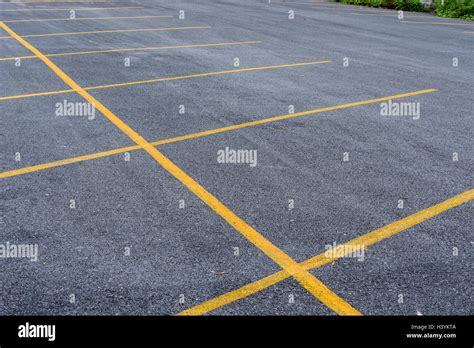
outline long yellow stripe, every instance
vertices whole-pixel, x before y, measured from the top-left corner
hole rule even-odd
[[[330,63],[330,61],[320,61],[316,62],[308,62],[302,63],[288,64],[269,66],[256,67],[252,68],[245,68],[212,72],[180,76],[145,80],[111,84],[107,85],[93,86],[84,88],[87,90],[94,90],[108,88],[121,87],[144,84],[154,83],[166,81],[172,81],[200,77],[205,77],[210,76],[244,72],[265,70],[272,69],[292,67],[297,67],[311,65]]]
[[[51,91],[43,92],[31,93],[27,94],[17,95],[10,96],[0,97],[0,101],[8,100],[21,99],[27,98],[44,96],[60,94],[71,93],[75,91],[73,90],[68,90],[67,89],[63,90]]]
[[[397,99],[437,91],[434,89],[427,89],[418,91],[388,96],[381,98],[372,99],[322,108],[310,110],[303,112],[273,117],[260,120],[252,121],[230,126],[222,127],[205,131],[193,133],[181,136],[156,141],[151,143],[154,146],[158,146],[197,138],[259,125],[272,122],[324,112],[334,110],[369,104],[385,100]],[[132,147],[128,147],[76,157],[68,159],[36,165],[8,171],[0,173],[0,179],[38,171],[87,160],[140,149],[139,145]]]
[[[108,88],[122,87],[145,84],[156,83],[167,81],[172,81],[192,78],[226,74],[273,69],[281,68],[294,67],[330,63],[330,61],[319,61],[315,62],[310,62],[278,65],[249,68],[244,68],[238,69],[204,73],[162,78],[127,82],[104,85],[84,87],[85,90],[96,90]],[[0,101],[33,97],[42,96],[53,94],[70,93],[75,91],[71,89],[69,90],[61,90],[57,91],[33,93],[18,95],[0,97]]]
[[[31,166],[9,171],[4,172],[0,173],[0,179],[16,176],[20,175],[39,171],[56,167],[63,166],[75,163],[86,161],[92,159],[100,158],[122,153],[141,149],[141,147],[137,145],[134,146],[124,147],[102,152],[85,155],[52,162],[41,164]]]
[[[2,21],[5,23],[12,23],[33,22],[39,22],[62,21],[69,21],[92,20],[104,20],[127,19],[139,19],[162,18],[173,18],[173,16],[121,16],[119,17],[99,17],[77,18],[62,18],[40,19],[28,19],[14,20]]]
[[[133,7],[116,7],[92,8],[94,7],[86,8],[52,8],[54,7],[48,8],[40,8],[18,9],[12,9],[0,10],[0,12],[21,12],[42,11],[72,11],[70,10],[79,11],[85,11],[106,10],[131,9],[142,9],[145,7],[141,6],[137,6]]]
[[[135,143],[141,147],[172,175],[181,182],[213,210],[246,238],[298,281],[304,287],[318,299],[336,313],[342,315],[362,315],[356,309],[335,294],[320,281],[285,253],[270,242],[228,208],[193,179],[125,123],[73,80],[38,50],[18,35],[4,23],[0,21],[0,26],[19,42],[37,56],[67,84],[85,99],[92,104],[119,129],[130,137]]]
[[[336,247],[337,253],[333,253],[338,257],[328,257],[325,252],[300,263],[305,270],[310,270],[315,269],[332,262],[351,253],[349,246],[354,246],[366,248],[371,245],[381,241],[421,223],[438,215],[448,210],[470,201],[474,199],[474,188],[464,192],[435,205],[425,209],[361,236],[356,238]],[[178,313],[178,315],[201,315],[256,293],[280,282],[288,278],[289,274],[284,270],[282,270],[264,278],[227,293]]]
[[[205,131],[182,136],[163,140],[155,145],[160,145],[185,140],[216,134],[228,131],[235,130],[268,123],[299,117],[330,111],[363,105],[375,103],[392,99],[396,99],[434,92],[437,90],[435,89],[426,89],[407,93],[372,99],[333,106],[309,110],[301,112],[272,117],[243,123],[241,124],[224,127]]]
[[[208,29],[212,27],[209,26],[193,26],[189,27],[179,27],[157,28],[133,29],[127,29],[105,30],[93,31],[71,32],[52,33],[42,34],[32,34],[21,36],[25,38],[38,37],[64,36],[79,35],[99,34],[108,33],[125,33],[136,32],[159,31],[184,30],[204,29]],[[12,39],[12,36],[0,36],[0,39]]]
[[[147,51],[167,49],[193,48],[208,47],[217,47],[222,46],[233,45],[254,44],[261,43],[261,41],[244,41],[240,42],[226,42],[220,43],[198,44],[167,46],[143,47],[127,48],[113,49],[101,50],[87,51],[69,52],[49,54],[45,54],[46,57],[56,57],[78,55],[98,54],[105,53],[121,52],[138,51]],[[37,59],[37,57],[33,55],[29,56],[11,57],[0,58],[0,61],[7,61],[19,59]]]

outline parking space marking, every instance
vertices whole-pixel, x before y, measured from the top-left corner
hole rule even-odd
[[[106,30],[92,31],[72,32],[52,33],[23,35],[22,37],[26,38],[37,37],[63,36],[78,35],[101,34],[106,33],[123,33],[136,32],[159,31],[182,30],[207,29],[211,28],[211,26],[190,26],[186,27],[174,27],[156,28],[134,29],[126,29]],[[12,39],[12,36],[0,36],[0,39]]]
[[[112,7],[106,8],[108,7],[100,8],[52,8],[54,7],[46,8],[40,8],[18,9],[12,9],[0,10],[0,12],[20,12],[41,11],[72,11],[70,10],[79,11],[86,11],[107,10],[132,9],[142,9],[145,7],[141,6],[136,6],[132,7]]]
[[[0,97],[0,101],[11,100],[28,98],[44,96],[62,94],[75,92],[72,90],[68,90],[66,89],[64,90],[50,91],[33,93],[17,95],[10,96]]]
[[[268,70],[293,67],[300,67],[304,66],[313,65],[326,64],[332,61],[324,60],[326,61],[316,61],[299,63],[285,64],[277,65],[235,69],[219,71],[187,75],[171,77],[160,78],[147,80],[133,81],[129,82],[95,86],[86,87],[85,90],[94,90],[107,88],[124,87],[128,86],[146,84],[163,82],[164,81],[173,81],[177,80],[211,76],[229,74],[245,72],[256,71]]]
[[[26,48],[36,55],[69,86],[90,103],[126,135],[149,154],[159,164],[192,192],[237,231],[258,248],[293,277],[317,299],[338,314],[343,315],[360,315],[362,314],[329,289],[323,283],[284,252],[272,243],[239,217],[180,168],[137,133],[106,107],[80,86],[65,73],[47,57],[17,34],[4,23],[0,21],[0,26]]]
[[[336,252],[332,254],[337,256],[327,256],[325,252],[304,261],[300,265],[305,269],[309,271],[320,267],[337,260],[353,252],[353,246],[363,247],[365,249],[369,246],[379,242],[419,224],[444,212],[468,202],[474,199],[474,189],[470,189],[444,201],[389,224],[383,227],[358,237],[336,247]],[[285,270],[282,270],[264,278],[246,285],[238,289],[229,292],[179,313],[176,315],[201,315],[256,293],[289,278],[289,276]]]
[[[366,105],[383,101],[404,98],[416,95],[435,92],[435,89],[429,89],[412,92],[388,96],[380,98],[366,100],[311,110],[294,114],[290,114],[253,121],[243,123],[190,134],[151,142],[151,145],[156,146],[178,142],[221,133],[245,128],[288,119],[304,116],[340,109],[348,108],[356,106]],[[129,151],[139,150],[140,146],[131,146],[77,157],[21,168],[0,173],[0,179],[11,177],[43,170],[56,167],[84,161],[92,159],[104,157]]]
[[[0,179],[4,179],[6,178],[20,175],[40,171],[52,168],[85,161],[99,158],[106,157],[130,151],[139,150],[142,148],[137,145],[133,146],[119,148],[107,151],[100,152],[66,159],[53,162],[45,163],[4,172],[0,173]]]
[[[293,67],[299,67],[304,66],[330,63],[332,61],[318,61],[314,62],[310,62],[287,64],[278,65],[236,69],[188,75],[160,78],[147,80],[143,80],[112,84],[95,86],[84,87],[84,90],[95,90],[119,87],[124,87],[136,85],[148,84],[194,78],[228,74],[255,71]],[[54,94],[73,93],[74,89],[67,89],[65,90],[60,90],[54,91],[33,93],[18,95],[0,97],[0,101],[15,99],[19,99],[49,95]]]
[[[196,44],[183,45],[167,46],[143,47],[112,49],[102,50],[86,51],[70,52],[50,54],[43,54],[47,57],[56,57],[78,55],[82,55],[97,54],[119,52],[142,51],[150,51],[166,49],[198,48],[207,47],[215,47],[235,45],[254,44],[260,43],[263,41],[241,41],[239,42],[228,42],[218,43]],[[0,58],[0,61],[7,61],[19,59],[35,59],[39,58],[33,55],[31,56],[10,57]]]
[[[422,90],[395,95],[349,103],[309,110],[295,113],[278,116],[252,121],[205,131],[159,141],[156,145],[162,145],[180,141],[193,139],[197,138],[230,131],[274,122],[321,113],[330,111],[375,103],[388,100],[408,97],[422,94],[431,93],[437,91],[436,89],[425,89],[427,90]]]
[[[157,16],[125,16],[103,17],[96,17],[74,18],[60,18],[38,19],[26,19],[12,20],[2,21],[5,23],[13,23],[34,22],[40,22],[63,21],[71,21],[94,20],[106,20],[129,19],[140,19],[163,18],[172,18],[175,16],[167,15],[161,15]]]

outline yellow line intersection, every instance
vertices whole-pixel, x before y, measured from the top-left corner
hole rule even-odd
[[[334,253],[328,256],[325,252],[306,260],[300,264],[305,270],[312,270],[323,266],[339,259],[352,252],[350,246],[366,248],[371,245],[379,242],[419,224],[440,214],[450,209],[457,207],[474,199],[474,189],[470,189],[442,202],[401,219],[393,222],[385,226],[344,243],[337,246]],[[234,290],[178,313],[178,315],[202,315],[243,298],[247,297],[289,278],[285,270],[282,270],[259,280],[246,285],[238,289]]]

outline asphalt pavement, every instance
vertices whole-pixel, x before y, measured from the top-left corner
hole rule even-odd
[[[38,245],[38,261],[17,257],[0,257],[0,314],[5,315],[128,315],[173,315],[198,307],[203,315],[335,315],[339,310],[324,303],[324,298],[301,285],[306,281],[321,281],[334,295],[364,315],[472,315],[472,268],[473,148],[474,22],[415,13],[366,8],[329,2],[303,1],[202,0],[80,2],[0,3],[0,213],[0,254],[6,243]],[[195,184],[187,184],[139,146],[120,126],[95,108],[93,114],[59,112],[60,105],[80,106],[86,100],[63,79],[65,74],[171,161],[246,224],[235,223],[222,208],[211,209],[212,201],[194,194]],[[284,260],[301,263],[360,236],[353,246],[362,248],[362,254],[346,252],[343,256],[321,261],[295,275],[271,276],[276,272],[291,272]],[[60,75],[8,30],[18,34],[62,71]],[[393,104],[407,112],[396,115]],[[269,245],[279,250],[272,258]],[[381,110],[389,104],[388,116]]]

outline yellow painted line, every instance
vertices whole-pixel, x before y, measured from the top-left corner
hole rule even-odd
[[[416,24],[424,24],[441,25],[445,25],[464,26],[474,26],[474,24],[461,23],[447,22],[443,22],[425,21],[405,21],[403,20],[399,22],[405,23]]]
[[[178,27],[156,28],[134,29],[128,29],[106,30],[93,31],[71,32],[53,33],[39,34],[35,34],[23,35],[22,37],[26,38],[37,37],[63,36],[78,35],[98,34],[107,33],[123,33],[136,32],[159,31],[184,30],[205,29],[212,28],[209,26],[190,26],[186,27]],[[12,39],[12,36],[1,36],[0,39]]]
[[[98,17],[76,18],[61,18],[39,19],[26,19],[14,20],[2,21],[5,23],[12,23],[33,22],[39,22],[62,21],[71,21],[94,20],[106,20],[129,19],[140,19],[163,18],[173,18],[173,16],[166,15],[162,15],[158,16],[126,16],[104,17]]]
[[[351,253],[351,247],[357,246],[365,249],[369,246],[379,242],[419,224],[440,214],[450,209],[457,207],[474,199],[474,188],[464,192],[435,205],[384,226],[378,229],[351,240],[343,244],[336,247],[334,255],[339,256],[327,256],[325,252],[306,260],[299,264],[307,271],[323,266]],[[271,275],[232,291],[178,313],[178,315],[201,315],[256,293],[289,278],[289,275],[284,269]]]
[[[250,68],[244,68],[212,72],[180,76],[154,79],[137,81],[96,86],[86,87],[86,90],[92,90],[108,88],[121,87],[144,84],[155,83],[166,81],[173,81],[177,80],[211,76],[245,72],[284,68],[293,67],[297,67],[310,65],[323,64],[330,63],[330,61],[319,61],[315,62],[306,62],[302,63],[286,64],[270,66],[265,66]]]
[[[84,90],[96,90],[110,88],[138,85],[156,83],[167,81],[171,81],[201,77],[227,74],[244,72],[265,70],[283,68],[322,64],[329,63],[331,61],[319,61],[315,62],[309,62],[299,63],[257,67],[251,68],[245,68],[221,71],[179,76],[145,80],[134,81],[114,84],[85,87]],[[75,91],[71,89],[69,90],[63,90],[47,92],[34,93],[0,97],[0,101],[15,99],[19,99],[53,94],[70,93]]]
[[[52,8],[54,7],[48,8],[40,8],[18,9],[12,9],[0,10],[0,12],[20,12],[41,11],[72,11],[70,10],[79,11],[85,11],[106,10],[110,10],[131,9],[142,9],[145,7],[141,6],[136,6],[134,7],[106,7],[102,8],[98,7],[94,8]]]
[[[243,41],[239,42],[228,42],[218,43],[196,44],[169,46],[142,47],[130,48],[112,49],[88,51],[70,52],[51,54],[45,54],[46,57],[56,57],[78,55],[98,54],[105,53],[121,52],[138,51],[149,51],[167,49],[197,48],[206,47],[218,47],[222,46],[235,45],[254,44],[261,43],[261,41]],[[33,55],[29,56],[11,57],[0,58],[0,61],[6,61],[19,59],[36,59],[37,57]]]
[[[205,203],[229,224],[293,277],[316,298],[336,313],[342,315],[362,315],[356,309],[335,294],[318,279],[271,242],[265,238],[252,227],[234,213],[203,187],[148,142],[78,84],[38,50],[17,34],[4,23],[0,21],[0,26],[26,48],[28,49],[40,59],[67,84],[91,104],[132,140],[152,157],[165,169]]]
[[[57,161],[22,168],[15,170],[7,171],[0,174],[0,179],[39,171],[56,167],[68,165],[74,163],[76,163],[98,158],[110,156],[122,153],[142,149],[137,144],[136,146],[132,146],[120,148],[108,151],[75,157]]]
[[[66,90],[62,90],[43,92],[33,93],[18,95],[0,97],[0,101],[10,100],[21,99],[27,98],[44,96],[62,94],[75,92],[72,90],[68,90],[64,89]]]
[[[328,111],[375,103],[381,101],[398,99],[426,93],[430,93],[437,90],[432,89],[411,92],[384,97],[382,98],[372,99],[351,103],[344,104],[323,108],[309,110],[302,113],[290,114],[242,123],[237,125],[228,126],[214,129],[171,138],[164,139],[152,142],[151,145],[156,146],[194,139],[221,133],[245,128],[292,118],[310,115]],[[92,159],[104,157],[129,151],[140,150],[138,145],[133,147],[127,147],[76,157],[58,161],[41,164],[3,172],[0,173],[0,179],[2,179],[15,176],[47,169]]]
[[[437,89],[426,89],[407,93],[366,100],[333,106],[309,110],[301,112],[272,117],[238,124],[205,131],[163,140],[151,144],[154,145],[162,145],[180,141],[193,139],[211,135],[259,125],[305,116],[341,109],[370,104],[395,99],[404,98],[427,93],[435,92]]]

